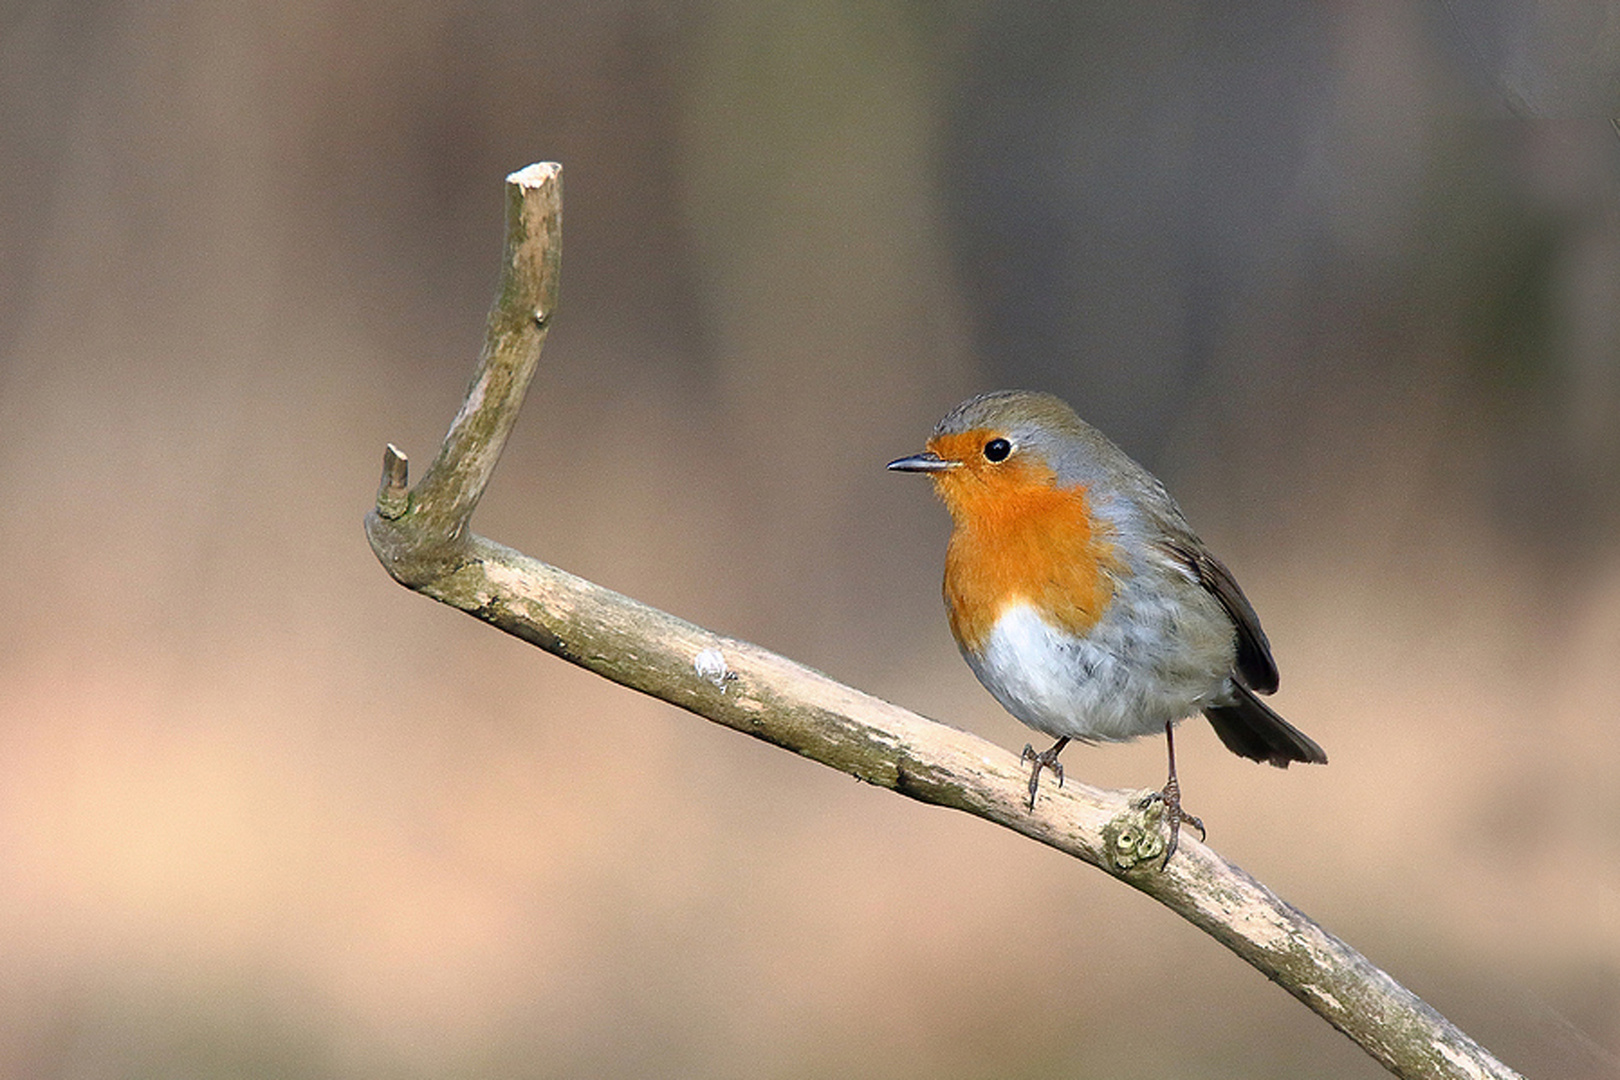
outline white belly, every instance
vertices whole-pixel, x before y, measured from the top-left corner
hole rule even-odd
[[[1191,627],[1169,609],[1135,603],[1131,619],[1118,617],[1124,606],[1118,602],[1085,637],[1075,638],[1047,623],[1027,603],[1008,606],[992,630],[981,658],[964,653],[978,678],[1008,711],[1029,726],[1053,736],[1092,741],[1119,741],[1162,732],[1166,723],[1177,721],[1226,700],[1234,647],[1229,623],[1200,619]]]

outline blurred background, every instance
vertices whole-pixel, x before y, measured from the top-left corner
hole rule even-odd
[[[1130,888],[981,821],[912,803],[603,682],[392,583],[362,537],[386,440],[428,462],[470,376],[498,268],[504,174],[537,159],[564,163],[566,202],[563,304],[520,424],[474,523],[480,532],[722,632],[748,638],[1015,751],[1029,738],[973,681],[949,638],[937,592],[947,520],[922,481],[883,472],[963,396],[1013,384],[1057,391],[1163,478],[1261,611],[1284,673],[1277,708],[1328,748],[1331,766],[1272,771],[1232,757],[1199,721],[1181,741],[1181,780],[1215,845],[1532,1076],[1620,1076],[1620,129],[1620,7],[1393,2],[1084,5],[959,2],[230,3],[10,2],[0,7],[0,1002],[0,1077],[1379,1077],[1373,1060],[1233,956]],[[1109,787],[1158,786],[1163,744],[1071,749],[1070,775]]]

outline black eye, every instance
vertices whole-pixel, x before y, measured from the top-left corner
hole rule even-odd
[[[1006,459],[1012,451],[1012,446],[1008,439],[998,437],[990,440],[985,445],[983,450],[984,458],[993,463],[998,463]]]

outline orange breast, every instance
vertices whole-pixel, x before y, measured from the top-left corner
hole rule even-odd
[[[979,432],[936,439],[929,447],[942,455],[966,462],[962,468],[936,474],[936,485],[956,525],[947,550],[944,590],[951,627],[958,641],[974,653],[981,652],[998,617],[1009,604],[1028,602],[1056,625],[1077,635],[1086,633],[1101,616],[1111,598],[1113,581],[1124,569],[1109,538],[1108,526],[1093,518],[1084,487],[1059,488],[1052,470],[1037,462],[1013,460],[993,465],[962,451],[983,441]],[[947,445],[961,439],[964,446]]]

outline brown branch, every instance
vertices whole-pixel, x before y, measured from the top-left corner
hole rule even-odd
[[[482,356],[464,403],[426,477],[409,491],[405,456],[389,445],[376,509],[366,517],[367,534],[380,561],[398,581],[607,678],[918,801],[965,810],[1086,861],[1146,893],[1219,940],[1338,1028],[1396,1075],[1411,1078],[1509,1078],[1517,1075],[1372,963],[1206,846],[1187,836],[1167,869],[1158,867],[1164,844],[1155,806],[1142,810],[1135,793],[1107,791],[1076,783],[1047,787],[1033,813],[1026,807],[1027,774],[1015,755],[976,737],[877,699],[752,644],[716,634],[471,533],[466,527],[518,413],[556,302],[560,247],[560,168],[540,163],[508,176],[505,262]]]

